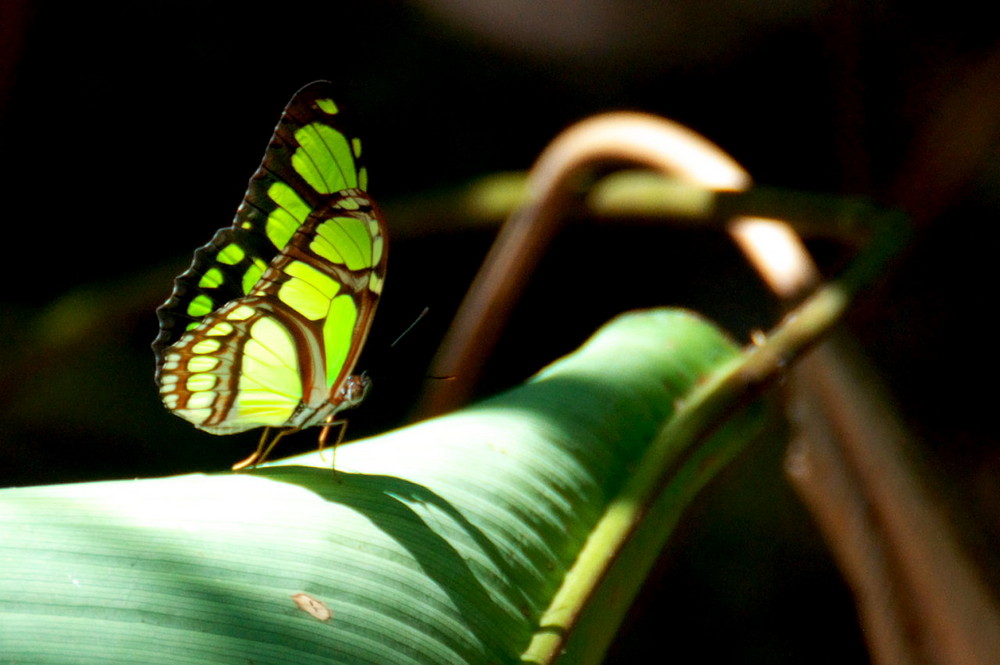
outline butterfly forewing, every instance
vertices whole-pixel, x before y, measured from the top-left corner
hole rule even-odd
[[[340,409],[353,404],[341,394],[369,330],[385,273],[386,241],[379,212],[363,190],[367,178],[360,160],[360,142],[343,129],[340,111],[334,103],[328,83],[318,82],[301,89],[287,106],[231,227],[219,231],[210,243],[196,252],[192,266],[176,280],[172,296],[158,311],[162,329],[154,345],[158,359],[157,377],[166,407],[208,432],[229,433],[264,426],[299,428],[322,424]]]
[[[344,115],[333,100],[333,86],[328,82],[320,81],[309,84],[296,93],[283,112],[259,167],[252,177],[232,225],[219,231],[209,243],[196,251],[191,267],[175,280],[174,291],[169,300],[157,310],[161,330],[153,345],[159,366],[163,351],[209,314],[234,299],[249,293],[271,261],[283,248],[312,211],[323,205],[332,194],[349,187],[366,188],[367,174],[361,158],[360,141],[347,130]]]

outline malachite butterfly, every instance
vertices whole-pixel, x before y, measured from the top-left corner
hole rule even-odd
[[[157,360],[156,379],[164,406],[202,430],[221,435],[262,427],[291,431],[333,423],[337,412],[359,404],[370,386],[366,375],[351,375],[369,330],[384,281],[387,250],[386,233],[380,212],[366,192],[368,175],[361,159],[361,143],[352,133],[333,97],[331,83],[319,80],[297,91],[284,110],[258,169],[252,177],[231,226],[218,231],[210,242],[196,251],[192,265],[175,280],[172,296],[157,311],[161,330],[153,345]],[[265,447],[266,431],[252,463],[260,462],[280,436]]]

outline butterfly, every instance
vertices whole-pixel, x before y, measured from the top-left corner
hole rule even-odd
[[[341,410],[360,404],[371,385],[368,376],[351,374],[367,336],[384,282],[387,252],[386,230],[381,213],[368,194],[360,140],[352,134],[346,117],[334,100],[330,82],[316,81],[300,89],[287,104],[231,226],[219,230],[209,243],[196,250],[191,266],[175,280],[171,297],[156,310],[161,330],[153,344],[159,393],[167,409],[203,430],[221,435],[262,427],[266,428],[256,452],[234,469],[262,462],[283,434],[323,425],[323,438]],[[281,428],[269,441],[270,428]]]

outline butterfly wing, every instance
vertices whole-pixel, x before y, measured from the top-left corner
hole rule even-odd
[[[287,105],[260,166],[252,178],[232,226],[220,230],[210,243],[196,251],[192,266],[177,278],[172,296],[158,311],[161,327],[153,346],[157,356],[157,380],[167,408],[209,432],[228,433],[264,426],[300,428],[317,425],[359,398],[344,389],[369,329],[384,278],[387,243],[379,211],[364,191],[368,179],[360,158],[360,142],[346,131],[342,115],[331,97],[331,84],[319,81],[300,90]]]

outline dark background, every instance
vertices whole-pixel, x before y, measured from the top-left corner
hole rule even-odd
[[[618,109],[647,110],[687,124],[725,148],[763,184],[825,193],[866,195],[911,212],[917,231],[912,246],[848,321],[888,384],[950,497],[980,529],[985,551],[996,547],[999,458],[992,434],[994,404],[993,235],[1000,204],[997,140],[1000,123],[1000,35],[985,5],[962,1],[920,10],[903,1],[461,2],[255,3],[169,2],[0,2],[0,165],[3,274],[0,307],[0,483],[24,485],[223,469],[252,450],[257,436],[213,437],[164,412],[157,399],[148,344],[157,335],[154,311],[197,246],[228,224],[285,102],[298,87],[316,78],[332,79],[361,120],[373,194],[388,212],[392,246],[386,293],[361,365],[372,373],[376,389],[351,419],[351,439],[403,423],[437,343],[490,241],[494,230],[454,230],[461,219],[394,227],[392,210],[405,220],[408,202],[490,173],[526,169],[549,140],[568,125],[593,113]],[[666,657],[692,654],[707,662],[867,662],[851,600],[812,525],[781,476],[781,443],[765,441],[712,485],[683,523],[608,662],[630,662],[652,643]],[[744,341],[750,329],[768,327],[777,310],[723,234],[687,228],[612,228],[583,223],[562,235],[534,278],[483,380],[483,395],[515,384],[577,345],[614,314],[637,307],[680,304],[706,313]],[[388,346],[425,306],[431,313],[401,345]],[[614,283],[612,266],[629,265],[629,289]],[[315,442],[301,437],[284,445],[305,450]]]

